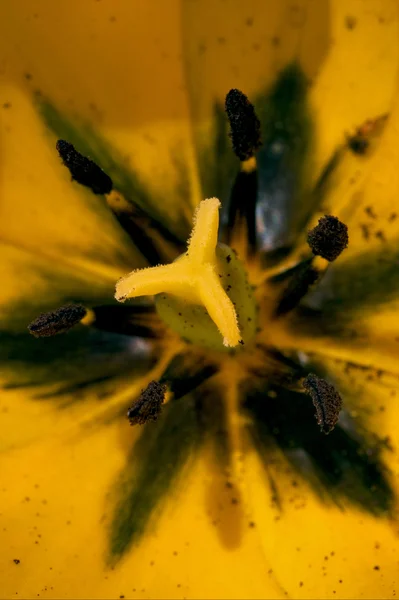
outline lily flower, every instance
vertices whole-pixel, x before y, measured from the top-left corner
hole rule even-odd
[[[1,442],[0,467],[1,597],[8,598],[382,598],[396,596],[399,564],[397,508],[398,481],[399,293],[398,143],[399,119],[399,9],[396,0],[299,0],[295,1],[134,0],[71,2],[25,0],[0,6],[2,29],[0,45],[2,156],[0,240],[2,284],[0,294]]]

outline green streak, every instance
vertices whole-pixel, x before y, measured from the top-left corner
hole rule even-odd
[[[180,209],[188,200],[188,190],[187,171],[177,151],[172,157],[174,167],[180,176],[176,191],[176,201],[173,205],[177,208],[172,215],[163,213],[165,202],[151,194],[136,172],[126,166],[123,156],[87,122],[83,122],[79,119],[73,121],[57,109],[49,100],[38,96],[37,103],[38,109],[45,123],[57,138],[64,139],[73,144],[80,153],[89,157],[105,171],[113,180],[114,188],[123,194],[126,199],[139,207],[162,228],[162,233],[173,230],[178,239],[185,241],[190,227]]]
[[[128,459],[125,469],[116,485],[117,500],[109,532],[109,551],[108,562],[113,565],[122,558],[131,546],[137,544],[145,533],[150,521],[177,484],[185,467],[195,456],[203,439],[203,432],[198,420],[195,400],[191,397],[186,397],[179,400],[169,402],[165,407],[159,420],[143,427],[141,434]]]
[[[263,384],[262,388],[247,390],[244,408],[251,416],[253,420],[248,429],[256,449],[262,461],[269,465],[268,459],[276,448],[280,450],[295,472],[307,482],[324,502],[332,502],[341,508],[353,505],[377,517],[390,516],[394,504],[394,492],[389,481],[388,470],[381,458],[382,442],[365,429],[365,423],[359,428],[345,412],[341,413],[340,422],[328,437],[321,433],[316,423],[312,402],[306,394],[269,384]],[[345,402],[345,390],[340,387],[340,392]],[[277,396],[272,398],[267,393],[272,390]],[[269,477],[269,472],[265,471],[265,476]]]
[[[358,324],[360,316],[362,321],[381,307],[397,299],[399,295],[399,239],[385,244],[379,249],[373,249],[348,260],[337,260],[329,269],[326,275],[312,294],[306,299],[306,303],[297,313],[292,316],[290,327],[318,336],[348,337],[355,342],[357,337],[361,343],[363,334]]]

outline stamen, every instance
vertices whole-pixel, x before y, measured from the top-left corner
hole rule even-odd
[[[348,227],[335,216],[326,215],[319,220],[318,225],[308,232],[308,243],[314,255],[322,258],[314,259],[316,258],[307,259],[292,269],[292,277],[288,285],[281,294],[274,313],[277,317],[286,314],[295,308],[307,293],[311,285],[323,276],[330,263],[336,259],[348,245]],[[280,277],[274,280],[279,281]]]
[[[241,169],[237,175],[232,189],[229,206],[228,217],[227,243],[236,242],[235,236],[240,237],[240,226],[246,226],[245,236],[248,242],[249,249],[252,253],[256,247],[256,206],[258,187],[258,175],[255,154],[262,144],[260,123],[253,106],[242,92],[236,89],[228,91],[225,102],[225,108],[230,125],[230,135],[235,153],[241,162]]]
[[[308,291],[311,285],[315,283],[319,276],[319,271],[312,266],[312,259],[309,259],[298,268],[293,275],[287,287],[283,290],[274,313],[276,317],[278,317],[286,314],[295,308]]]
[[[146,389],[141,392],[140,396],[136,401],[129,409],[127,413],[127,417],[130,421],[130,425],[134,425],[138,424],[142,425],[150,421],[156,421],[161,413],[166,392],[167,386],[154,380],[149,383]]]
[[[308,243],[314,255],[323,257],[330,262],[334,261],[348,245],[348,227],[336,217],[330,215],[326,215],[319,220],[318,225],[308,232]]]
[[[49,312],[40,314],[28,327],[29,332],[34,336],[38,338],[45,337],[49,337],[66,332],[79,323],[83,319],[87,312],[85,307],[79,304],[69,304]]]
[[[240,225],[246,225],[245,235],[248,241],[249,250],[254,251],[256,244],[256,205],[258,185],[258,175],[256,167],[256,162],[254,162],[254,170],[241,170],[237,175],[232,188],[229,207],[228,218],[228,230],[227,243],[236,243],[235,235],[239,234]]]
[[[121,193],[114,189],[106,197],[107,204],[122,227],[133,241],[135,245],[151,266],[154,266],[164,261],[176,256],[183,251],[184,247],[180,240],[164,226],[159,222],[154,220],[135,204],[123,197]]]
[[[247,97],[238,89],[231,89],[226,96],[225,104],[225,108],[231,129],[230,136],[232,140],[233,148],[236,155],[241,161],[246,161],[252,157],[262,144],[261,139],[261,129],[260,122],[256,115],[254,107],[249,101]]]
[[[174,400],[179,399],[195,390],[216,373],[218,369],[216,365],[211,363],[206,359],[198,356],[190,355],[183,353],[175,356],[169,364],[161,378],[160,383],[168,384],[168,388],[173,395]]]
[[[84,186],[90,188],[94,194],[107,194],[111,192],[113,185],[111,178],[94,162],[77,151],[72,144],[64,140],[58,140],[56,146],[58,152],[64,164],[70,172],[73,180]]]
[[[153,305],[136,305],[124,306],[120,305],[104,305],[93,307],[90,312],[92,317],[87,324],[99,330],[131,336],[139,337],[147,339],[156,338],[162,335],[163,327]]]
[[[311,396],[316,411],[316,415],[317,422],[320,426],[322,432],[328,434],[333,430],[338,421],[339,415],[342,408],[342,398],[332,385],[325,380],[314,374],[310,374],[303,380],[303,386],[307,393]]]
[[[132,272],[117,282],[115,298],[119,301],[123,301],[127,298],[164,293],[176,296],[191,304],[203,305],[223,336],[223,345],[228,346],[235,346],[239,343],[241,336],[237,321],[237,315],[232,302],[222,286],[220,280],[219,265],[216,254],[220,201],[216,198],[211,198],[200,203],[194,219],[194,225],[187,252],[170,265],[164,265]]]

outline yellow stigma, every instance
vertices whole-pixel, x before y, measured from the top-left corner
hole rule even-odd
[[[181,256],[174,262],[168,265],[162,265],[131,272],[117,282],[115,298],[121,302],[128,298],[165,293],[178,297],[190,304],[203,305],[220,332],[225,346],[234,347],[241,341],[241,337],[234,305],[223,288],[218,271],[218,260],[216,252],[219,220],[220,201],[216,198],[211,198],[203,201],[199,204],[194,219],[194,225],[188,245],[187,253]]]

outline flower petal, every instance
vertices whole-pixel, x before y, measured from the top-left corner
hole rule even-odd
[[[359,431],[350,420],[341,415],[340,423],[328,437],[322,434],[316,425],[312,403],[306,394],[271,385],[267,385],[248,394],[245,401],[245,408],[254,420],[250,430],[256,448],[262,460],[267,464],[273,454],[273,447],[275,443],[284,455],[296,475],[305,479],[319,496],[325,501],[333,501],[340,507],[348,504],[354,504],[376,516],[387,515],[391,512],[394,498],[392,489],[387,476],[386,470],[379,456],[378,440],[373,440],[371,434],[365,430]],[[340,390],[341,395],[345,398],[345,390]]]
[[[265,96],[277,73],[291,61],[297,58],[305,70],[307,76],[313,76],[324,56],[329,44],[327,4],[313,4],[311,11],[305,2],[292,3],[284,1],[280,3],[253,1],[246,5],[244,11],[239,3],[233,1],[226,7],[222,4],[204,2],[194,5],[190,2],[183,2],[183,9],[185,54],[192,113],[194,117],[194,133],[197,145],[198,164],[203,193],[207,195],[217,195],[227,207],[234,178],[239,169],[227,135],[228,130],[223,109],[225,95],[232,88],[240,88],[258,107],[260,117],[264,116],[268,106]],[[260,156],[259,167],[261,174],[271,168]],[[310,51],[309,34],[317,45],[317,51]],[[262,184],[259,190],[259,199],[266,195]],[[268,221],[268,227],[271,231],[274,225]],[[206,28],[201,27],[201,23],[206,20]]]
[[[134,550],[114,569],[106,569],[104,562],[108,544],[104,524],[107,517],[104,498],[120,469],[125,468],[126,454],[131,443],[132,429],[128,427],[122,443],[116,444],[116,438],[121,440],[119,427],[113,426],[82,438],[72,445],[61,439],[44,440],[28,450],[18,450],[1,459],[4,482],[2,493],[2,517],[6,531],[2,532],[5,551],[0,554],[1,569],[4,574],[2,588],[5,596],[32,597],[42,593],[55,598],[92,597],[113,598],[121,596],[143,598],[227,598],[283,598],[284,594],[265,563],[265,558],[259,547],[256,530],[246,524],[240,547],[234,551],[221,548],[211,519],[201,508],[210,485],[208,466],[200,459],[175,490],[173,507],[169,502],[155,532],[148,531],[139,548]],[[223,515],[223,506],[227,510],[230,499],[221,495],[219,501]],[[14,559],[21,561],[16,566]]]
[[[216,194],[226,203],[238,168],[226,139],[227,129],[221,108],[224,96],[231,87],[240,88],[255,102],[262,122],[262,107],[267,112],[267,101],[263,99],[270,90],[276,75],[291,61],[296,60],[310,86],[297,86],[301,97],[291,107],[292,114],[286,114],[279,103],[272,112],[281,117],[282,135],[269,138],[259,154],[259,169],[258,222],[265,248],[290,244],[301,231],[314,210],[320,207],[328,194],[334,207],[342,194],[342,186],[337,193],[336,172],[342,158],[339,151],[346,142],[346,135],[366,120],[388,112],[394,90],[399,54],[397,5],[389,0],[383,8],[377,0],[367,7],[354,2],[344,5],[337,1],[322,3],[266,3],[251,2],[245,6],[247,17],[231,2],[226,17],[224,5],[201,4],[209,20],[206,29],[200,29],[201,13],[188,2],[185,6],[187,60],[192,109],[197,121],[206,120],[208,124],[195,127],[198,141],[200,177],[207,194]],[[346,185],[354,178],[361,180],[365,171],[358,159],[344,169]],[[273,155],[274,144],[280,148],[278,157]],[[365,41],[366,36],[376,42],[371,45]],[[265,43],[273,42],[267,53]],[[311,121],[313,132],[308,128]]]
[[[397,373],[397,341],[399,334],[396,319],[399,289],[396,275],[398,258],[397,246],[399,221],[394,208],[399,189],[398,175],[395,166],[398,160],[397,135],[399,124],[399,95],[397,95],[391,115],[378,149],[368,162],[369,173],[360,191],[354,192],[353,197],[347,196],[341,208],[342,217],[349,226],[349,248],[330,268],[322,281],[303,303],[303,308],[292,316],[289,326],[296,336],[296,346],[356,362]],[[304,335],[306,339],[299,340],[297,335]]]
[[[149,520],[159,506],[176,485],[176,481],[188,461],[197,454],[203,433],[199,427],[196,415],[195,400],[186,397],[168,403],[162,412],[162,417],[156,422],[143,427],[130,455],[127,459],[126,466],[117,485],[118,500],[113,515],[109,536],[109,562],[114,563],[120,560],[131,546],[138,543],[146,532]]]
[[[121,335],[102,329],[79,325],[66,334],[44,339],[37,339],[30,335],[27,328],[28,324],[41,313],[71,302],[81,303],[88,308],[95,306],[103,300],[108,304],[113,292],[114,280],[93,276],[89,271],[83,276],[81,271],[64,266],[55,272],[51,261],[35,259],[31,254],[6,247],[1,255],[7,260],[2,266],[2,275],[7,287],[8,297],[1,306],[0,317],[1,342],[0,347],[0,367],[3,389],[24,389],[17,401],[7,401],[8,412],[3,416],[10,426],[2,439],[2,448],[17,443],[26,443],[34,437],[44,434],[41,428],[42,421],[47,424],[46,434],[52,435],[54,425],[50,413],[54,410],[53,417],[63,421],[59,409],[73,404],[77,405],[73,419],[78,423],[85,411],[110,399],[137,376],[152,366],[154,358],[150,345],[136,337]],[[53,400],[54,408],[45,408],[42,402],[32,402],[32,396],[37,400],[48,398]],[[77,415],[83,400],[89,401],[82,414]],[[23,427],[19,424],[21,411],[27,417]],[[11,427],[15,420],[17,427]]]
[[[151,24],[149,7],[143,5],[132,11],[130,1],[123,0],[111,12],[105,4],[93,2],[84,7],[76,3],[68,8],[41,1],[40,6],[28,0],[18,11],[11,6],[1,8],[1,22],[9,24],[0,41],[2,65],[6,65],[5,74],[6,83],[2,88],[1,101],[8,108],[4,110],[6,133],[3,137],[5,161],[3,194],[8,200],[3,208],[2,223],[7,221],[8,229],[3,232],[7,239],[22,243],[22,225],[35,224],[24,237],[29,247],[38,248],[42,238],[49,245],[63,244],[72,253],[85,244],[87,250],[95,244],[105,252],[111,233],[114,245],[123,246],[112,218],[107,226],[92,214],[94,204],[98,210],[98,199],[89,200],[91,210],[83,212],[66,174],[61,167],[53,148],[54,140],[46,137],[31,102],[32,96],[48,101],[58,111],[80,125],[82,121],[91,123],[102,137],[140,173],[150,198],[156,199],[153,209],[167,216],[177,229],[190,219],[195,202],[191,196],[191,165],[187,110],[182,84],[181,56],[179,52],[179,3],[175,0],[167,7],[158,2],[158,27]],[[59,218],[55,227],[52,217],[55,212]],[[161,24],[166,18],[170,26],[164,29]],[[60,21],[65,25],[58,31]],[[55,27],[59,33],[52,35]]]
[[[189,229],[189,224],[176,222],[175,215],[172,219],[168,219],[169,215],[163,212],[165,207],[161,205],[159,198],[155,198],[142,183],[137,173],[133,170],[124,165],[125,159],[89,124],[76,122],[59,112],[51,102],[39,96],[36,102],[40,113],[45,123],[57,138],[64,139],[76,146],[83,155],[88,156],[106,172],[112,179],[114,189],[122,194],[127,203],[136,207],[136,211],[141,210],[150,221],[149,225],[168,240],[177,243],[186,239]],[[185,177],[183,164],[179,164],[175,167],[180,169],[179,176],[182,185]],[[179,229],[180,236],[176,237],[168,228],[168,225]],[[188,202],[188,198],[179,198],[183,202]]]
[[[344,474],[349,465],[351,450],[339,457],[339,440],[335,444],[334,432],[318,441],[310,430],[311,425],[302,421],[304,414],[297,404],[280,405],[279,398],[264,398],[265,428],[278,439],[287,439],[290,421],[298,411],[297,420],[303,426],[295,427],[291,448],[288,444],[283,450],[291,464],[284,470],[280,455],[270,447],[267,454],[262,453],[261,461],[256,468],[256,460],[249,460],[254,470],[253,477],[248,481],[249,493],[253,503],[254,519],[258,527],[270,534],[260,538],[266,552],[274,552],[276,557],[273,566],[277,577],[283,575],[292,564],[286,590],[295,597],[358,597],[365,595],[375,598],[394,595],[396,580],[396,510],[398,493],[396,427],[398,416],[398,405],[396,398],[397,377],[367,369],[362,366],[316,355],[307,358],[302,356],[304,367],[321,369],[326,377],[339,389],[344,402],[345,412],[341,414],[339,439],[346,433],[348,442],[363,439],[364,449],[358,456],[352,454],[354,473],[345,481]],[[323,476],[336,484],[331,488],[338,506],[327,507],[309,494],[309,489],[299,476],[298,465],[302,464],[306,478],[311,478],[314,471],[313,459],[308,461],[305,453],[299,453],[294,439],[303,434],[307,444],[313,439],[316,462],[324,463]],[[368,501],[375,502],[374,508],[383,508],[387,500],[394,509],[393,519],[375,519],[358,510],[362,507],[367,510]],[[347,509],[344,488],[352,495],[364,475],[369,482],[357,500],[363,499],[358,508]],[[271,475],[276,478],[280,504],[276,504],[276,490],[267,490],[260,482]],[[269,536],[277,536],[284,540],[284,552],[277,552]],[[267,503],[275,505],[275,518],[267,515],[264,507]],[[280,422],[275,422],[275,416],[281,407]],[[378,475],[374,482],[376,487],[371,484],[372,475]],[[322,450],[319,444],[327,441],[327,446]],[[301,403],[297,394],[291,400]],[[312,413],[312,408],[308,406],[307,411]]]
[[[309,496],[309,491],[292,470],[279,469],[277,474],[273,463],[269,468],[272,474],[278,476],[278,489],[282,497],[289,500],[280,510],[272,498],[272,492],[264,486],[265,475],[263,466],[253,455],[247,462],[247,470],[252,476],[247,478],[248,490],[252,505],[254,523],[265,555],[273,557],[273,573],[277,580],[283,580],[288,595],[293,598],[353,598],[366,597],[377,598],[394,596],[397,582],[397,538],[395,524],[384,520],[378,520],[357,510],[343,511],[337,507],[326,508],[316,497]]]

